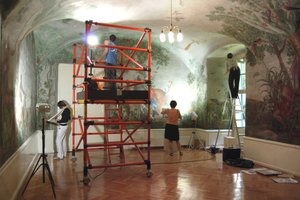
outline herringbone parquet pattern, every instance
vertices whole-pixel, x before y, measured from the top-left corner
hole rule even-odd
[[[222,154],[213,155],[204,151],[193,151],[185,148],[183,157],[176,154],[171,157],[161,149],[156,149],[151,151],[151,156],[152,170],[153,174],[150,178],[146,176],[147,170],[145,165],[95,169],[89,170],[89,175],[91,182],[87,186],[82,183],[83,176],[82,153],[76,153],[77,159],[75,163],[69,158],[62,160],[53,160],[53,155],[48,155],[48,160],[55,183],[55,190],[58,200],[103,200],[107,199],[111,200],[152,199],[158,200],[162,199],[167,200],[181,199],[186,200],[237,200],[241,199],[250,200],[271,200],[300,199],[300,184],[279,184],[272,181],[270,177],[263,176],[258,174],[251,175],[239,172],[243,169],[229,166],[222,163]],[[39,169],[36,175],[33,176],[22,198],[25,200],[41,200],[54,199],[48,177],[46,175],[46,183],[42,183],[42,169]],[[128,152],[133,155],[131,159],[135,159],[135,154]],[[97,160],[93,155],[92,159]],[[99,158],[100,162],[104,158]]]

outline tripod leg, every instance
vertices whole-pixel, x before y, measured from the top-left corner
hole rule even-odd
[[[192,134],[189,139],[188,146],[188,148],[192,148]]]
[[[201,150],[201,149],[205,150],[206,146],[205,145],[205,141],[201,140],[199,136],[197,134],[197,137],[199,141],[199,150]]]
[[[49,178],[50,180],[53,184],[54,186],[54,180],[52,175],[50,169],[47,159],[45,157],[45,166],[48,172]]]
[[[192,132],[191,141],[191,149],[195,150],[193,149],[195,149],[195,138],[196,140],[195,136],[195,132]]]
[[[46,160],[47,155],[45,153],[45,139],[44,122],[44,117],[42,120],[42,147],[43,151],[38,160],[28,181],[22,193],[22,195],[23,195],[31,179],[41,166],[43,166],[43,183],[45,183],[45,168],[47,169],[49,178],[50,180],[51,185],[54,196],[55,199],[56,197],[56,196],[54,188],[54,181],[49,167],[47,159]],[[38,166],[39,163],[41,159],[43,159],[41,164]]]
[[[48,163],[47,159],[44,157],[44,161],[45,163],[44,168],[45,166],[48,172],[48,176],[51,184],[52,190],[54,197],[55,198],[56,198],[56,194],[54,188],[54,184],[55,186],[54,181],[54,180],[51,173]]]
[[[42,156],[41,154],[37,162],[36,163],[36,164],[32,172],[31,177],[37,172],[39,168],[42,164],[41,163],[38,167],[38,165],[42,157]]]
[[[22,194],[23,195],[26,190],[29,183],[31,179],[38,170],[42,165],[43,164],[38,165],[40,161],[40,160],[42,157],[42,156],[41,154],[37,162],[36,163],[34,168],[28,181],[27,182],[23,191]]]

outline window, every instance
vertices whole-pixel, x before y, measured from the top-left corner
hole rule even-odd
[[[238,65],[240,68],[240,73],[239,92],[239,97],[240,98],[236,99],[236,111],[235,118],[236,116],[237,127],[245,127],[245,115],[246,97],[246,64],[244,60],[240,60],[238,63]]]

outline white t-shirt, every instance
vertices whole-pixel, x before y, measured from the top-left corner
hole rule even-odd
[[[226,62],[226,65],[227,73],[230,69],[234,68],[238,68],[238,65],[236,60],[232,58],[228,58]]]

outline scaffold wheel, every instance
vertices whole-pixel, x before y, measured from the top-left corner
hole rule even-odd
[[[88,185],[90,181],[90,178],[86,176],[86,177],[83,178],[83,181],[84,185]]]
[[[153,174],[151,170],[148,170],[146,174],[147,176],[148,177],[152,177]]]
[[[72,156],[72,160],[74,163],[77,159],[75,156]]]
[[[77,159],[75,155],[75,150],[73,148],[72,153],[72,160],[74,163]]]

